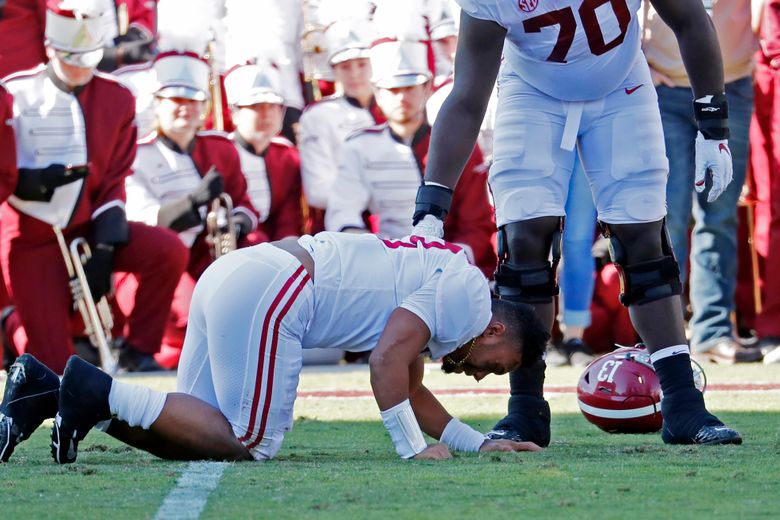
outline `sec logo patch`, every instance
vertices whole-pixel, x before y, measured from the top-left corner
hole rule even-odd
[[[520,9],[525,12],[533,12],[537,8],[539,0],[518,0],[518,4]]]

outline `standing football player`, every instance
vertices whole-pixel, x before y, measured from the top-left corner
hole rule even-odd
[[[741,436],[706,410],[701,392],[694,387],[680,301],[681,286],[679,272],[665,228],[665,191],[668,168],[657,100],[647,64],[640,50],[639,0],[570,0],[539,1],[457,0],[462,8],[454,87],[435,123],[425,184],[418,189],[414,234],[441,235],[453,188],[475,142],[495,78],[499,75],[499,101],[490,184],[495,198],[498,228],[499,265],[495,277],[500,298],[532,304],[546,325],[552,325],[565,200],[577,148],[589,179],[604,234],[610,239],[612,259],[622,272],[622,303],[628,307],[635,327],[648,347],[663,390],[664,441],[668,443],[741,443]],[[691,100],[698,123],[696,189],[715,200],[731,181],[732,168],[728,142],[728,120],[721,58],[716,33],[700,0],[652,0],[655,9],[676,35],[696,99]],[[512,373],[508,415],[495,426],[494,436],[529,440],[545,446],[549,441],[549,405],[543,398],[544,360]]]

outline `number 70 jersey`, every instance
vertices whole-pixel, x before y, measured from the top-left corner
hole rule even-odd
[[[642,0],[456,0],[467,14],[475,18],[493,21],[507,29],[504,57],[508,66],[519,76],[534,87],[555,98],[570,101],[581,101],[601,98],[618,88],[628,75],[640,54],[640,31],[637,13]]]

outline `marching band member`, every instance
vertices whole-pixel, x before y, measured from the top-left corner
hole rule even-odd
[[[371,81],[371,66],[369,58],[370,35],[367,22],[359,19],[331,23],[325,34],[328,44],[328,60],[341,93],[323,99],[307,108],[301,117],[299,131],[303,187],[307,202],[312,210],[312,233],[324,229],[324,213],[337,171],[339,153],[348,135],[359,129],[384,121],[384,117],[376,106]]]
[[[301,234],[303,223],[301,203],[301,185],[300,162],[298,151],[290,141],[278,135],[281,129],[284,115],[284,100],[278,68],[272,64],[247,64],[232,68],[226,75],[225,82],[227,98],[231,107],[235,131],[230,136],[239,154],[242,169],[247,181],[249,198],[259,215],[258,229],[249,234],[248,241],[254,244]]]
[[[155,94],[155,108],[157,131],[139,142],[137,156],[133,166],[133,175],[127,178],[127,210],[129,219],[176,231],[180,240],[190,251],[189,263],[178,284],[164,341],[163,352],[157,360],[170,369],[177,363],[184,334],[194,282],[213,260],[204,226],[204,218],[213,200],[225,193],[231,197],[233,205],[232,217],[239,245],[258,226],[257,214],[248,197],[247,186],[236,149],[224,133],[199,131],[205,117],[206,103],[209,98],[209,65],[195,53],[182,51],[168,51],[157,56],[154,67],[159,87]],[[125,277],[117,291],[120,304],[132,299],[136,284],[132,277]]]
[[[157,0],[104,0],[108,3],[104,19],[105,40],[104,55],[98,66],[99,70],[110,72],[124,65],[148,62],[153,56],[153,46],[155,39],[156,15],[156,6]]]
[[[110,292],[112,271],[133,272],[139,284],[133,312],[128,315],[125,331],[125,346],[119,357],[120,366],[132,371],[154,368],[151,355],[158,350],[176,281],[185,267],[186,251],[171,232],[126,221],[124,177],[128,176],[136,152],[133,98],[126,88],[94,69],[104,53],[100,4],[89,0],[49,0],[46,16],[46,50],[50,63],[8,77],[7,86],[14,98],[14,120],[19,181],[12,196],[2,207],[2,230],[0,234],[0,261],[17,312],[4,322],[17,353],[29,352],[48,360],[53,370],[61,372],[73,350],[71,317],[72,299],[65,262],[51,226],[59,226],[68,241],[85,235],[92,245],[92,257],[84,268],[95,301]]]
[[[415,193],[425,174],[431,127],[426,123],[425,103],[429,95],[432,76],[428,61],[429,46],[418,38],[399,40],[385,37],[371,48],[371,61],[374,72],[373,80],[378,105],[387,117],[388,123],[359,130],[348,138],[341,152],[338,172],[332,187],[325,215],[326,230],[336,231],[367,231],[362,214],[368,209],[379,221],[378,234],[383,237],[398,238],[410,234],[412,227],[407,215],[415,205]],[[488,199],[487,178],[480,151],[476,146],[455,191],[453,206],[445,224],[445,236],[448,241],[458,243],[486,276],[491,276],[496,264],[496,256],[491,243],[494,235],[493,210]]]

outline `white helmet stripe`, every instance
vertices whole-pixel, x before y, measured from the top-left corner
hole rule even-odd
[[[598,417],[610,419],[626,419],[642,417],[654,414],[661,411],[660,410],[659,406],[655,404],[643,407],[623,410],[598,408],[589,405],[584,403],[578,399],[579,406],[582,412]]]

